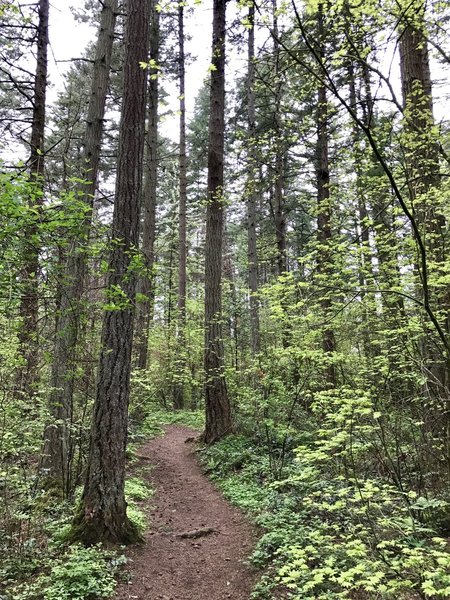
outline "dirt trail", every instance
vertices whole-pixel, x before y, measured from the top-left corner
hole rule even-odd
[[[148,462],[152,467],[149,477],[155,493],[150,503],[149,528],[145,538],[145,544],[131,548],[127,553],[132,578],[128,584],[120,583],[115,600],[248,600],[255,575],[244,562],[250,553],[254,539],[252,529],[241,513],[224,500],[219,492],[202,473],[192,445],[185,440],[197,434],[192,429],[176,426],[167,426],[165,436],[154,439],[140,449],[139,454],[144,462]]]

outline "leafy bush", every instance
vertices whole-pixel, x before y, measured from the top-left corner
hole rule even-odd
[[[434,528],[448,511],[448,503],[444,498],[419,495],[417,491],[405,488],[406,474],[414,481],[411,464],[403,465],[410,458],[403,458],[392,481],[379,476],[373,455],[375,442],[386,432],[379,406],[376,411],[370,394],[357,389],[342,388],[338,390],[317,392],[311,402],[308,428],[316,427],[313,437],[306,435],[286,462],[281,479],[273,468],[274,436],[267,444],[244,436],[231,436],[202,452],[204,463],[229,499],[254,515],[255,522],[265,530],[254,551],[251,561],[266,572],[254,592],[254,597],[271,599],[273,586],[282,586],[285,596],[294,600],[338,599],[360,597],[385,599],[450,598],[450,543]],[[395,456],[389,440],[383,441],[385,456]]]
[[[125,561],[124,557],[104,551],[100,546],[85,548],[78,545],[70,546],[66,554],[56,557],[49,561],[45,572],[39,575],[33,583],[26,583],[16,587],[12,592],[11,600],[96,600],[110,597],[115,587],[115,580],[114,576],[118,569]]]

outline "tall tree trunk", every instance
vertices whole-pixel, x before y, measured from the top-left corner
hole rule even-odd
[[[366,294],[367,287],[373,287],[374,281],[372,262],[372,250],[370,244],[370,222],[363,176],[365,149],[362,142],[360,128],[353,122],[352,129],[353,162],[356,176],[355,182],[357,205],[357,212],[355,232],[357,236],[359,268],[358,273],[362,312],[362,342],[366,359],[370,359],[373,355],[375,350],[372,340],[369,305],[373,305],[373,296]],[[355,66],[351,61],[348,66],[349,86],[349,98],[352,109],[358,113],[358,102],[356,88],[356,81]],[[365,124],[369,126],[367,119],[363,116]]]
[[[18,373],[17,382],[18,391],[31,397],[35,392],[38,378],[39,336],[38,324],[39,318],[39,293],[38,289],[39,271],[39,263],[38,230],[37,225],[31,224],[28,229],[26,236],[26,245],[23,254],[23,262],[24,266],[21,274],[22,288],[20,310],[22,321],[19,333],[20,353],[24,362]],[[43,203],[44,151],[45,120],[47,79],[47,59],[49,39],[48,27],[49,15],[49,0],[40,0],[38,10],[37,44],[36,53],[36,68],[34,82],[29,164],[30,180],[34,187],[29,203],[30,207],[40,209]]]
[[[384,184],[379,183],[374,190],[366,187],[369,209],[365,205],[360,212],[361,220],[367,218],[372,221],[372,225],[378,265],[378,276],[380,288],[387,290],[399,289],[401,285],[401,278],[397,252],[397,239],[389,211],[391,204],[391,191],[385,181],[385,175],[382,169],[372,157],[373,162],[370,168],[371,174]],[[359,100],[363,114],[361,119],[365,126],[371,129],[375,128],[375,111],[371,88],[370,73],[365,63],[362,67],[362,96]],[[386,293],[381,295],[381,300],[385,319],[391,319],[392,328],[398,327],[405,318],[405,312],[403,296]],[[366,226],[366,243],[369,244],[369,231]],[[372,270],[371,276],[375,281],[375,275]],[[395,321],[392,319],[395,314]],[[382,185],[382,189],[378,188]]]
[[[180,114],[179,125],[179,223],[179,262],[178,285],[178,328],[177,333],[179,353],[178,368],[180,372],[184,372],[185,364],[183,355],[185,337],[186,313],[187,265],[187,239],[186,235],[187,223],[187,169],[186,146],[186,118],[185,95],[185,62],[184,39],[184,6],[181,2],[178,7],[178,32],[179,54],[178,60],[179,78],[179,110]],[[181,380],[174,388],[174,409],[181,409],[184,404],[183,384]]]
[[[275,145],[274,186],[274,204],[273,208],[277,254],[277,267],[278,275],[280,276],[287,271],[287,254],[286,231],[285,201],[284,194],[284,172],[285,162],[284,151],[283,128],[281,109],[282,90],[279,35],[278,24],[277,0],[272,0],[273,36],[273,45],[275,64],[275,71],[274,75],[276,88],[275,93],[275,110],[274,117],[276,138]]]
[[[153,312],[154,288],[154,276],[153,272],[155,258],[154,254],[157,193],[158,145],[158,91],[159,87],[158,74],[160,35],[159,12],[156,8],[156,0],[151,0],[150,66],[149,74],[147,122],[146,163],[143,197],[143,216],[141,236],[141,250],[144,260],[144,274],[139,278],[137,290],[139,295],[136,313],[135,341],[136,368],[141,369],[146,369],[148,358],[148,334]]]
[[[135,301],[136,279],[132,267],[132,255],[138,250],[139,234],[139,218],[145,126],[146,72],[139,64],[148,60],[149,22],[149,11],[147,0],[130,0],[126,3],[127,15],[124,45],[125,49],[123,72],[123,101],[119,134],[118,162],[112,232],[113,237],[108,270],[108,299],[117,306],[112,310],[105,310],[103,324],[97,390],[93,413],[90,448],[80,512],[75,522],[74,537],[88,543],[104,542],[125,543],[135,540],[137,533],[127,517],[124,490],[125,468],[133,327],[133,309]]]
[[[259,303],[257,296],[258,286],[258,261],[256,237],[257,199],[255,184],[257,171],[256,166],[256,134],[255,129],[256,125],[255,108],[255,36],[254,21],[255,9],[253,3],[249,9],[248,17],[250,26],[248,33],[248,60],[247,89],[248,97],[247,104],[248,126],[248,159],[246,193],[247,205],[247,221],[248,233],[247,246],[248,268],[248,280],[250,295],[249,303],[250,309],[250,331],[252,355],[255,356],[260,350]]]
[[[107,91],[109,80],[117,7],[117,0],[105,0],[102,7],[92,75],[92,79],[82,157],[83,181],[79,187],[86,210],[83,225],[83,240],[72,236],[67,249],[67,258],[62,279],[59,310],[56,326],[56,333],[50,385],[49,408],[53,422],[48,426],[45,434],[44,463],[51,477],[60,485],[64,496],[71,492],[71,462],[73,458],[73,450],[70,438],[70,431],[77,364],[77,348],[82,310],[81,302],[86,274],[86,254],[84,245],[88,242],[91,227],[93,203],[98,175]]]
[[[224,375],[224,351],[222,337],[222,265],[224,193],[224,119],[225,97],[225,48],[226,0],[213,0],[213,27],[212,60],[210,102],[208,162],[208,201],[206,218],[205,269],[205,353],[204,357],[205,375],[205,399],[206,421],[204,440],[208,444],[213,443],[231,432],[232,427],[231,412]]]
[[[428,229],[436,226],[436,217],[434,213],[432,204],[425,206],[422,199],[418,198],[424,193],[428,192],[432,186],[439,185],[439,157],[438,146],[430,133],[434,124],[433,113],[432,88],[429,61],[428,48],[425,33],[419,27],[425,27],[424,21],[425,5],[425,0],[415,0],[409,5],[414,11],[408,10],[404,16],[405,22],[402,29],[399,42],[401,79],[406,128],[412,139],[406,141],[406,153],[408,165],[408,186],[410,197],[413,203],[418,199],[417,204],[414,208],[418,219],[422,226],[427,225]],[[432,221],[427,223],[428,218]]]
[[[187,196],[187,170],[186,147],[186,118],[185,95],[185,63],[184,40],[184,5],[180,4],[178,10],[178,23],[179,53],[178,63],[179,73],[179,109],[180,113],[179,128],[179,272],[178,295],[178,306],[180,322],[180,327],[184,328],[186,317],[186,270],[187,248],[186,230],[187,220],[186,210]]]
[[[318,214],[317,218],[318,258],[317,268],[321,283],[327,283],[333,271],[330,246],[332,238],[331,219],[330,177],[329,168],[328,131],[328,103],[325,85],[320,85],[318,92],[317,123],[317,152],[316,161]],[[325,325],[322,334],[322,346],[326,356],[328,356],[325,374],[328,385],[336,386],[336,370],[330,356],[335,352],[335,337],[333,329],[329,325]],[[322,292],[321,305],[325,321],[330,318],[332,302],[329,292]],[[318,34],[321,46],[321,53],[324,53],[323,47],[324,43],[323,4],[320,3],[318,9]]]
[[[439,165],[439,148],[433,133],[434,124],[432,90],[428,49],[425,30],[425,16],[426,4],[425,0],[413,0],[402,14],[401,30],[399,47],[405,130],[404,145],[407,167],[407,183],[414,216],[419,228],[427,254],[428,270],[438,275],[445,275],[445,249],[444,236],[446,225],[444,216],[437,206],[433,191],[440,186]],[[425,284],[428,289],[424,291],[424,298],[432,303],[441,314],[441,326],[447,335],[450,333],[450,292],[435,287],[432,281],[424,281],[423,267],[419,272],[422,288]],[[450,359],[445,360],[443,354],[436,351],[435,346],[425,340],[425,352],[431,360],[431,370],[444,395],[449,394],[446,389],[450,380]]]

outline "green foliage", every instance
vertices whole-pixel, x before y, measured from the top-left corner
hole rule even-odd
[[[198,409],[202,401],[202,345],[203,329],[192,323],[185,329],[183,345],[174,337],[174,329],[156,325],[150,330],[149,345],[149,368],[142,372],[134,371],[132,375],[133,388],[131,412],[136,412],[142,415],[159,408],[164,409],[168,414],[174,403],[175,390],[181,388],[183,392],[184,407],[193,410]],[[187,302],[189,314],[195,320],[201,316],[201,306],[197,303]]]
[[[144,533],[148,525],[146,516],[139,503],[149,499],[153,495],[153,491],[146,481],[138,477],[131,477],[126,479],[125,484],[125,496],[127,503],[127,516],[135,527],[140,535]]]
[[[127,499],[138,501],[142,501],[148,499],[152,494],[152,490],[145,481],[137,477],[126,478],[125,487],[125,494]]]
[[[136,529],[138,534],[141,535],[144,533],[148,525],[146,516],[144,512],[134,503],[130,502],[127,507],[127,516],[133,525]]]
[[[413,490],[405,491],[402,471],[398,469],[395,484],[384,481],[377,473],[375,444],[378,435],[387,435],[382,415],[374,406],[369,394],[361,390],[342,387],[338,390],[315,392],[310,403],[310,428],[315,421],[314,436],[297,436],[297,446],[285,463],[282,477],[271,466],[277,453],[274,436],[259,441],[245,436],[231,436],[203,452],[205,464],[228,498],[251,513],[265,532],[258,543],[252,558],[255,565],[269,569],[272,575],[265,582],[261,581],[255,593],[258,597],[270,597],[270,590],[277,584],[289,590],[288,597],[293,599],[320,598],[351,598],[356,593],[382,598],[446,598],[450,592],[450,557],[448,541],[436,531],[442,517],[449,509],[445,498],[421,497]],[[387,444],[382,451],[393,459],[394,448]],[[366,473],[360,476],[362,464]],[[367,474],[372,469],[373,477]]]
[[[165,424],[178,424],[195,429],[199,431],[204,428],[204,423],[205,415],[203,410],[180,410],[178,411],[173,411],[165,412],[161,419],[160,423]]]
[[[257,462],[251,457],[260,455],[257,446],[252,444],[251,440],[243,436],[231,435],[210,448],[202,450],[202,459],[207,473],[211,473],[213,478],[217,481],[225,496],[234,503],[247,511],[255,511],[263,505],[266,499],[266,492],[262,491],[261,484],[267,475],[268,461],[261,460]],[[235,477],[234,473],[239,473],[239,477]]]
[[[149,413],[144,422],[141,429],[141,433],[147,438],[163,434],[163,426],[170,424],[177,424],[186,426],[199,431],[203,429],[204,425],[204,412],[199,410],[195,411],[185,410],[170,411],[155,405],[150,405],[148,409]]]
[[[99,546],[87,548],[77,545],[68,548],[65,554],[49,559],[42,573],[31,583],[25,583],[12,589],[11,600],[97,600],[110,597],[115,589],[115,575],[119,567],[125,562],[125,558],[114,553],[106,552]]]
[[[395,489],[376,481],[357,482],[352,485],[343,478],[317,480],[317,473],[310,472],[311,478],[301,476],[302,484],[294,483],[295,493],[298,499],[299,529],[293,536],[286,536],[276,551],[276,562],[278,566],[278,581],[293,591],[293,598],[313,598],[323,594],[330,598],[348,598],[355,592],[377,593],[382,598],[409,598],[422,591],[429,597],[445,597],[449,594],[450,564],[447,541],[443,538],[433,537],[433,532],[413,519],[404,500]],[[288,479],[283,485],[293,483]]]

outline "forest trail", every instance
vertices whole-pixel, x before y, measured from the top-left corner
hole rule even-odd
[[[138,453],[144,463],[148,463],[151,469],[147,476],[155,492],[149,503],[148,528],[143,545],[131,547],[127,552],[129,562],[127,568],[131,573],[129,582],[119,584],[114,600],[249,600],[254,575],[245,562],[251,551],[254,538],[252,528],[239,510],[229,504],[202,472],[192,444],[185,441],[198,433],[189,428],[171,425],[166,427],[166,434],[151,441],[141,448]]]

